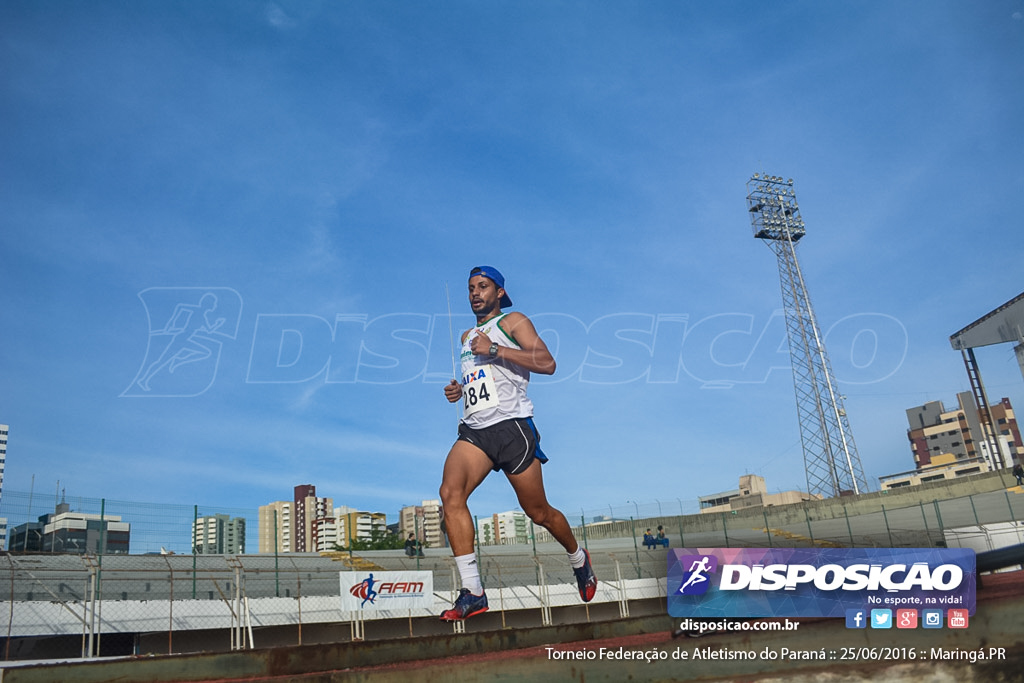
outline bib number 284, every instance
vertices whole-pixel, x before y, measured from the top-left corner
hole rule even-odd
[[[463,379],[463,387],[464,416],[468,416],[481,410],[498,406],[498,398],[496,386],[492,377],[492,369],[490,365],[480,367]]]

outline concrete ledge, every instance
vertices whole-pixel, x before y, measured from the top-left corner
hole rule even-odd
[[[526,648],[535,648],[554,643],[569,643],[604,638],[615,638],[644,633],[668,633],[674,623],[666,614],[613,621],[563,625],[526,629],[511,629],[454,635],[298,646],[225,653],[178,655],[16,666],[3,670],[2,683],[99,683],[115,680],[121,683],[177,683],[217,680],[261,680],[370,667],[405,662],[412,662]]]

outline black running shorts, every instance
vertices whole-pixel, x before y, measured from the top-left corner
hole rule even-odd
[[[510,475],[518,474],[526,470],[536,457],[544,463],[547,459],[539,447],[540,438],[530,418],[508,419],[478,430],[461,423],[458,430],[458,440],[470,443],[482,450],[492,461],[494,471],[502,471]]]

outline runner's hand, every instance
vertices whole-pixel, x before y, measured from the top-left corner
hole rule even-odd
[[[462,388],[458,381],[453,379],[449,384],[444,387],[444,392],[447,399],[450,403],[454,403],[458,401],[462,398]]]
[[[481,332],[477,332],[472,341],[470,346],[471,350],[474,355],[489,355],[489,353],[492,342],[487,335]]]

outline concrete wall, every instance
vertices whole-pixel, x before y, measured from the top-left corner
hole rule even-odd
[[[700,514],[679,516],[649,517],[633,521],[623,521],[586,528],[587,539],[610,539],[642,535],[643,529],[661,524],[673,534],[723,533],[733,526],[750,528],[763,527],[766,511],[773,526],[802,525],[807,523],[808,518],[814,521],[838,519],[882,512],[883,505],[887,511],[940,501],[1006,489],[1015,481],[1008,471],[995,471],[947,481],[931,482],[918,486],[873,492],[859,495],[764,508],[759,507],[718,514]],[[553,538],[542,529],[537,529],[537,543],[552,542]],[[574,526],[576,537],[582,539],[583,529]]]

